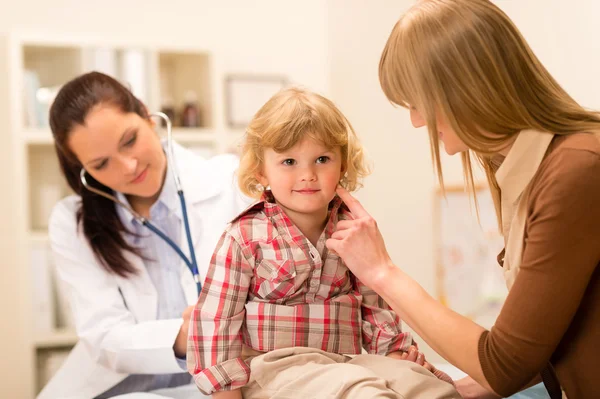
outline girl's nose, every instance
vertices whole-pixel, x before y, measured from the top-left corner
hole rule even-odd
[[[313,169],[314,168],[309,167],[307,168],[306,168],[302,171],[301,180],[304,181],[315,181],[316,179],[316,174]]]

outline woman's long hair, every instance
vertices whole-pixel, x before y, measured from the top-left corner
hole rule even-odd
[[[404,107],[415,107],[425,120],[429,132],[432,158],[439,183],[443,189],[443,178],[439,152],[439,142],[436,116],[444,117],[457,135],[472,151],[462,153],[463,172],[468,191],[475,197],[470,153],[482,164],[486,173],[501,229],[500,189],[494,176],[498,166],[495,155],[512,143],[520,131],[530,129],[561,135],[583,132],[595,132],[600,130],[600,115],[581,106],[559,85],[537,58],[511,20],[489,0],[422,0],[410,9],[395,25],[382,54],[379,67],[379,76],[382,89],[391,102]]]
[[[149,119],[146,108],[127,88],[110,76],[97,72],[91,72],[80,76],[66,83],[59,92],[50,109],[49,120],[54,140],[55,148],[62,172],[72,190],[81,197],[81,206],[76,213],[77,225],[81,224],[85,236],[98,260],[109,271],[124,277],[136,273],[135,269],[125,258],[125,251],[140,255],[139,251],[128,243],[125,238],[126,231],[113,202],[84,188],[80,180],[80,172],[83,166],[68,146],[69,135],[76,125],[83,125],[86,117],[95,106],[102,105],[112,105],[124,113],[135,113],[145,119]],[[86,178],[89,185],[112,195],[112,190],[98,182],[88,174]]]

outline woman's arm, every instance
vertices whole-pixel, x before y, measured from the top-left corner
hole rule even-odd
[[[338,253],[355,275],[378,292],[428,344],[450,362],[468,374],[486,389],[508,396],[523,388],[545,367],[572,322],[600,257],[600,162],[596,154],[582,151],[575,153],[564,151],[552,161],[561,166],[538,175],[530,195],[530,209],[520,270],[492,332],[488,332],[471,321],[439,304],[413,280],[391,262],[380,233],[375,222],[355,199],[342,189],[340,193],[356,220],[338,222],[338,229],[327,243],[328,247]],[[569,157],[569,162],[562,161],[562,156]]]
[[[467,376],[459,380],[455,381],[455,386],[457,390],[460,394],[462,398],[467,399],[501,399],[501,396],[487,390],[475,381],[472,377]]]
[[[422,287],[407,275],[399,268],[392,266],[386,268],[373,283],[373,287],[400,316],[426,342],[438,353],[452,364],[471,376],[486,389],[492,390],[485,379],[479,362],[478,351],[478,344],[480,336],[485,330],[477,324],[442,305],[428,294]]]
[[[105,271],[95,258],[83,235],[77,229],[75,217],[78,202],[74,196],[59,202],[52,213],[49,225],[49,236],[58,275],[64,283],[67,290],[80,343],[85,345],[97,362],[110,369],[120,373],[139,374],[178,373],[182,370],[175,357],[173,346],[182,324],[182,319],[156,320],[138,321],[132,313],[125,303],[115,276]],[[152,299],[140,290],[139,297],[140,301]],[[140,284],[139,276],[136,281],[128,281],[133,285]]]
[[[399,268],[392,263],[386,249],[385,244],[374,220],[346,190],[341,188],[337,191],[356,219],[337,222],[337,230],[327,242],[328,248],[337,252],[356,276],[363,282],[374,289],[398,314],[420,336],[437,352],[451,363],[471,376],[487,389],[491,389],[484,378],[478,359],[478,340],[484,329],[468,319],[452,311],[435,300],[417,283]]]

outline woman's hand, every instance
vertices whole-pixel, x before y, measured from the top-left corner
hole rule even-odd
[[[356,277],[369,287],[376,289],[377,283],[385,280],[386,273],[389,269],[394,267],[389,256],[376,222],[366,211],[359,202],[342,187],[338,187],[337,193],[352,213],[353,220],[342,220],[337,223],[336,230],[326,242],[327,247],[338,254]]]
[[[181,358],[185,358],[187,350],[187,342],[189,326],[189,322],[191,317],[192,312],[194,309],[195,305],[187,307],[184,311],[182,315],[183,321],[173,347],[176,357]]]
[[[455,385],[457,390],[461,395],[465,399],[497,399],[501,398],[501,397],[492,392],[489,391],[484,388],[474,380],[468,376],[456,381]]]

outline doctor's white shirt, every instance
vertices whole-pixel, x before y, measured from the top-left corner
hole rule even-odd
[[[126,229],[131,232],[126,238],[131,245],[140,249],[144,265],[157,292],[157,320],[180,318],[183,312],[188,305],[180,282],[181,278],[180,257],[167,243],[136,220],[131,212],[123,207],[115,205],[121,221]],[[150,208],[150,222],[180,247],[188,245],[186,237],[181,237],[181,231],[183,223],[183,214],[173,175],[171,170],[167,170],[165,181],[159,198]],[[146,392],[162,388],[169,388],[191,383],[191,377],[188,372],[169,374],[133,374],[98,397],[100,399],[108,398],[130,392]],[[130,205],[125,195],[119,192],[115,194],[119,200]]]

